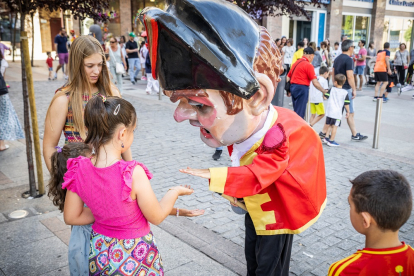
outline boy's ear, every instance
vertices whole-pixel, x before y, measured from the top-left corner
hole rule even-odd
[[[363,227],[367,229],[374,223],[376,222],[374,221],[372,216],[367,212],[361,212],[361,214],[363,218]]]

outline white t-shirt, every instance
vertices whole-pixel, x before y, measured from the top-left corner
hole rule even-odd
[[[323,101],[323,96],[322,92],[315,88],[315,87],[311,81],[310,88],[310,103],[322,103]],[[321,76],[319,76],[317,77],[318,81],[324,89],[329,89],[328,81],[323,77]]]
[[[148,50],[145,44],[144,44],[142,48],[141,46],[140,52],[140,56],[139,54],[141,64],[144,63],[145,63],[146,57],[147,53],[148,55]]]
[[[338,50],[333,50],[332,55],[332,61],[333,63],[336,58],[337,57],[342,54],[342,52],[339,47]]]
[[[284,46],[282,49],[282,50],[284,53],[284,64],[289,64],[289,66],[292,62],[293,56],[295,52],[295,47],[293,46],[287,47],[289,46]]]
[[[328,98],[328,102],[326,110],[326,116],[335,119],[341,119],[342,117],[342,110],[344,106],[345,105],[349,105],[349,100],[348,93],[347,91],[343,89],[339,89],[335,87],[332,87],[330,91],[325,94]]]

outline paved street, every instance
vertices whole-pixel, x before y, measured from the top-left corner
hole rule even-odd
[[[245,274],[243,246],[244,234],[244,217],[232,212],[227,201],[209,192],[207,181],[182,174],[177,170],[190,166],[194,168],[206,168],[216,166],[230,166],[230,159],[226,152],[219,162],[211,159],[214,149],[208,147],[201,142],[198,129],[191,126],[186,122],[179,124],[174,121],[172,115],[176,105],[163,96],[162,101],[156,96],[145,95],[145,81],[133,86],[125,79],[123,96],[135,106],[138,114],[138,128],[132,148],[133,158],[145,164],[154,174],[151,184],[160,199],[171,186],[190,183],[196,191],[193,195],[180,198],[175,206],[186,208],[202,208],[206,210],[205,215],[195,218],[169,218],[153,230],[158,239],[168,275],[214,275],[222,275]],[[362,142],[350,142],[350,132],[345,122],[338,131],[336,141],[342,146],[335,148],[324,147],[327,177],[328,201],[326,208],[317,223],[303,233],[295,236],[290,270],[292,275],[325,275],[331,263],[346,256],[363,247],[364,238],[355,231],[350,224],[347,198],[351,185],[348,181],[367,169],[393,169],[403,173],[414,187],[414,140],[414,101],[409,93],[399,96],[391,93],[390,102],[383,105],[380,145],[378,150],[372,150],[373,123],[375,112],[375,104],[372,100],[372,88],[366,88],[356,99],[356,124],[359,132],[369,136],[369,140]],[[20,198],[20,193],[27,190],[27,169],[24,146],[21,142],[13,141],[9,150],[0,154],[0,232],[5,234],[0,235],[0,275],[67,275],[67,243],[69,228],[63,225],[61,217],[46,196],[29,201]],[[43,133],[44,118],[53,93],[64,81],[49,82],[37,81],[35,85],[37,108],[41,135]],[[28,264],[23,273],[12,268],[11,257],[17,262],[15,252],[20,250],[28,256],[30,251],[38,252],[41,247],[44,254],[44,263]],[[10,96],[23,124],[22,114],[21,83],[11,82]],[[401,231],[401,239],[414,247],[414,213]],[[29,209],[30,217],[16,221],[7,220],[8,213],[20,208]],[[319,132],[323,126],[321,122],[314,127]],[[29,230],[22,231],[23,225],[33,227]],[[56,229],[50,226],[56,218]],[[47,270],[48,264],[56,270]],[[29,270],[31,264],[38,270]],[[289,108],[285,97],[285,106]]]

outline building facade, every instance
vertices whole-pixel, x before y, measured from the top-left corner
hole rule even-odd
[[[305,17],[292,17],[284,16],[263,18],[263,25],[269,29],[273,37],[280,37],[284,36],[293,38],[295,44],[299,41],[306,37],[311,41],[315,41],[318,45],[324,40],[329,38],[332,44],[337,41],[339,42],[342,35],[347,35],[349,39],[354,40],[356,47],[359,40],[364,40],[368,43],[373,41],[377,50],[382,49],[384,42],[390,42],[392,54],[398,49],[400,43],[405,43],[408,49],[413,49],[413,42],[414,0],[409,1],[393,0],[337,0],[333,1],[325,1],[326,6],[320,8],[309,6],[306,8],[311,18],[310,20]]]

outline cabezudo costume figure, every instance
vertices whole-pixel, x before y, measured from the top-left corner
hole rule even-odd
[[[293,236],[304,231],[318,220],[326,204],[326,185],[323,153],[320,139],[304,120],[290,110],[272,106],[271,101],[283,70],[280,52],[266,29],[257,25],[247,14],[234,4],[218,0],[172,0],[166,12],[156,8],[146,8],[140,16],[146,26],[153,77],[159,80],[164,92],[173,102],[180,101],[173,117],[178,123],[188,119],[190,124],[200,129],[200,137],[210,147],[228,146],[233,167],[213,168],[202,170],[187,169],[182,172],[210,179],[208,189],[235,199],[239,207],[243,202],[247,210],[245,217],[246,232],[245,251],[247,266],[247,275],[288,275]]]

